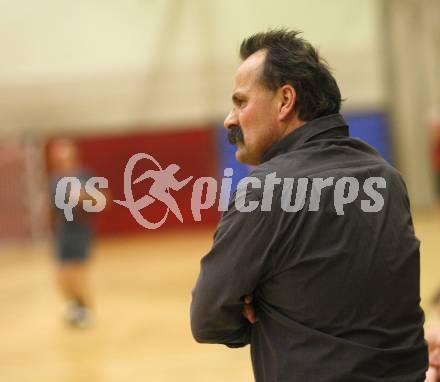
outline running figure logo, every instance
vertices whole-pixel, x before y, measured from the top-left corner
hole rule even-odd
[[[139,153],[132,156],[127,163],[124,173],[124,189],[125,201],[115,200],[115,202],[127,208],[138,223],[144,227],[150,229],[155,229],[161,226],[166,220],[170,211],[175,215],[180,222],[183,222],[183,217],[175,199],[169,192],[170,189],[175,191],[179,190],[189,183],[193,177],[191,176],[179,182],[175,177],[180,168],[177,164],[170,164],[167,168],[163,169],[156,159],[150,155],[143,153]],[[139,211],[157,201],[161,202],[167,206],[166,212],[160,221],[156,222],[149,222]],[[137,184],[146,179],[153,179],[153,183],[150,188],[149,193],[138,200],[134,201],[132,190],[132,184]],[[158,170],[147,170],[132,182],[132,175],[135,164],[142,159],[147,159],[154,163]]]

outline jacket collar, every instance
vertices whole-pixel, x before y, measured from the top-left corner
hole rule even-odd
[[[295,149],[318,135],[325,133],[324,136],[348,136],[348,126],[341,114],[337,113],[314,119],[299,127],[269,148],[263,155],[262,162],[266,162],[274,157]]]

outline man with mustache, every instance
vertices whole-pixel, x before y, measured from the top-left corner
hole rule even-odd
[[[423,329],[424,315],[419,305],[419,243],[414,233],[405,185],[398,172],[379,156],[375,150],[360,140],[349,138],[347,124],[339,113],[341,100],[339,88],[327,65],[312,46],[294,31],[274,30],[252,36],[242,42],[240,53],[243,62],[237,71],[232,97],[233,106],[224,123],[230,142],[237,145],[236,160],[256,166],[251,175],[261,181],[262,187],[250,187],[235,194],[215,233],[212,249],[203,258],[191,305],[191,330],[197,342],[225,344],[230,347],[240,347],[250,344],[254,374],[257,382],[338,382],[385,381],[390,382],[423,381],[429,363]],[[380,177],[386,180],[386,187],[378,190],[384,201],[383,208],[375,212],[363,212],[361,203],[370,203],[363,190],[358,190],[363,197],[346,206],[344,216],[336,215],[332,183],[344,177],[357,179],[361,185],[366,178]],[[273,173],[280,179],[305,177],[319,181],[320,187],[308,189],[306,207],[319,195],[319,209],[287,212],[280,207],[282,183],[262,186],[267,175]],[[243,194],[247,203],[257,203],[261,208],[241,213],[235,201]],[[264,195],[271,190],[273,194],[272,208],[268,212],[260,205]]]

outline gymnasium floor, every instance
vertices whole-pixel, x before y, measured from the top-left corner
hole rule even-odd
[[[253,382],[248,349],[228,349],[221,346],[196,344],[192,339],[189,327],[189,313],[190,293],[199,269],[199,259],[210,247],[213,229],[209,228],[194,232],[155,232],[139,237],[106,240],[97,243],[91,277],[97,304],[96,326],[87,330],[74,330],[65,326],[60,317],[63,306],[54,286],[53,269],[49,247],[44,244],[32,247],[20,246],[0,247],[0,310],[1,314],[0,337],[0,381],[15,382],[133,382],[141,381],[166,382],[220,382],[229,381]],[[416,233],[422,242],[422,300],[425,307],[434,290],[440,283],[440,261],[436,253],[440,246],[440,217],[433,214],[415,214]],[[432,317],[431,309],[427,309],[428,318]]]

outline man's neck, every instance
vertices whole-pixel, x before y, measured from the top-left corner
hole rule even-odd
[[[281,137],[281,140],[292,132],[306,123],[306,121],[300,120],[301,119],[295,117],[291,120],[288,123]]]

